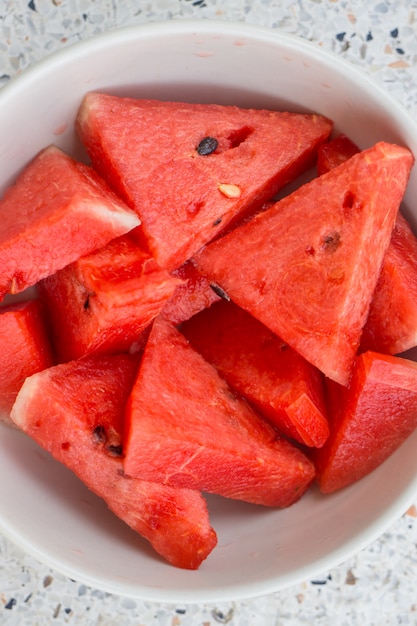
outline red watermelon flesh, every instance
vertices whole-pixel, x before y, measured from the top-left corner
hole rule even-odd
[[[122,442],[123,411],[137,368],[137,360],[127,355],[110,356],[94,356],[53,367],[28,378],[22,387],[12,411],[12,417],[15,423],[55,458],[70,469],[97,495],[104,499],[111,510],[128,525],[149,541],[157,552],[170,563],[181,568],[196,569],[216,545],[216,535],[209,522],[206,503],[199,492],[183,489],[174,489],[164,485],[133,479],[124,474]]]
[[[156,318],[145,349],[140,368],[127,408],[126,419],[125,470],[128,474],[174,486],[187,487],[267,506],[287,507],[300,498],[314,478],[313,465],[301,451],[279,437],[274,429],[254,412],[243,399],[234,394],[212,365],[193,349],[182,334],[171,324],[161,318]]]
[[[163,307],[182,280],[169,274],[158,266],[155,260],[137,244],[129,234],[113,240],[105,246],[85,256],[40,282],[39,291],[47,306],[57,360],[63,362],[94,353],[113,353],[133,349],[136,342],[140,341],[140,336]]]
[[[233,220],[247,211],[255,210],[315,162],[318,146],[328,138],[333,124],[322,116],[248,109],[229,106],[138,100],[91,92],[84,99],[77,117],[77,129],[94,166],[126,203],[137,211],[142,223],[141,229],[145,236],[150,250],[160,265],[172,270],[180,266],[204,244],[212,239]]]
[[[391,455],[415,429],[417,425],[417,366],[415,362],[391,355],[383,355],[369,351],[357,357],[349,388],[343,387],[332,381],[328,381],[328,401],[330,420],[330,435],[325,445],[321,449],[313,451],[320,488],[323,493],[329,493],[349,485],[370,473]]]
[[[344,134],[339,134],[330,141],[321,145],[318,150],[317,165],[317,172],[319,176],[338,166],[359,152],[360,148],[347,136]]]
[[[326,440],[329,433],[321,373],[262,324],[245,311],[233,303],[223,300],[204,310],[181,326],[181,331],[200,354],[216,367],[222,377],[228,382],[230,386],[243,395],[284,434],[308,446],[322,446]]]
[[[50,146],[37,155],[19,176],[14,186],[10,187],[0,201],[0,255],[2,260],[0,275],[0,300],[7,293],[18,293],[80,257],[105,244],[112,239],[136,227],[139,223],[138,217],[110,190],[93,170],[85,165],[77,162],[54,146]]]
[[[338,167],[304,185],[267,211],[255,217],[248,223],[202,249],[195,257],[196,264],[239,305],[263,323],[327,376],[343,385],[347,385],[383,260],[413,162],[410,151],[402,147],[382,142],[350,158]]]
[[[375,290],[368,317],[361,339],[361,351],[371,350],[389,354],[398,354],[417,345],[417,240],[406,219],[399,212],[392,235],[390,245],[385,256],[383,265],[377,286]]]
[[[211,286],[210,281],[207,276],[200,272],[192,260],[190,260],[172,273],[172,275],[184,281],[176,287],[174,292],[161,311],[161,316],[175,324],[179,324],[190,318],[213,303],[222,299]]]
[[[32,300],[8,305],[0,308],[0,342],[1,346],[0,357],[0,420],[12,425],[10,417],[10,412],[20,389],[26,377],[53,365],[53,358],[49,338],[46,331],[42,307],[38,300]]]
[[[367,321],[362,334],[360,351],[370,350],[388,354],[399,354],[417,345],[417,240],[404,216],[399,211],[392,234],[390,244],[386,253],[378,282],[372,300]],[[321,146],[318,151],[317,173],[322,174],[345,161],[360,150],[346,135],[340,135],[333,140]]]

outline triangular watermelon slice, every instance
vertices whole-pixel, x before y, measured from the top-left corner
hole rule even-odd
[[[371,350],[388,354],[398,354],[417,346],[417,239],[403,215],[399,212],[392,234],[390,245],[386,253],[377,286],[374,293],[367,320],[361,338],[361,351]]]
[[[353,371],[350,388],[343,387],[332,381],[327,381],[327,389],[331,428],[329,439],[321,449],[313,451],[318,474],[317,478],[322,492],[329,493],[353,483],[371,472],[391,455],[417,427],[417,364],[407,359],[368,351],[357,357]]]
[[[319,145],[329,137],[332,123],[322,116],[248,109],[229,106],[138,100],[91,92],[84,99],[77,118],[78,131],[94,166],[126,203],[137,211],[142,221],[141,227],[152,253],[160,265],[172,270],[180,266],[204,244],[218,234],[237,216],[258,208],[281,188],[314,163]]]
[[[399,354],[417,345],[417,239],[405,217],[399,211],[395,224],[371,304],[367,321],[362,333],[360,350],[363,352],[368,350],[389,354]],[[339,165],[360,150],[349,138],[342,134],[319,148],[317,166],[318,173],[322,174]]]
[[[0,307],[0,419],[11,425],[10,412],[20,389],[27,377],[54,364],[52,350],[46,329],[43,308],[39,300],[29,300]]]
[[[91,168],[74,160],[56,147],[50,146],[38,154],[23,171],[14,185],[8,189],[0,203],[0,300],[7,293],[17,293],[34,284],[82,256],[105,244],[112,239],[129,231],[139,225],[139,219],[105,184]]]
[[[196,569],[216,545],[216,535],[210,525],[205,501],[199,492],[185,489],[175,489],[156,483],[136,480],[124,474],[122,440],[124,407],[137,370],[137,360],[127,355],[95,356],[52,367],[28,378],[20,391],[12,411],[12,418],[19,427],[77,475],[92,491],[105,500],[110,509],[127,524],[150,542],[156,551],[170,563],[181,568]]]
[[[38,287],[47,309],[56,356],[59,362],[67,361],[90,354],[104,354],[128,351],[139,339],[141,334],[156,316],[182,280],[171,275],[157,265],[156,261],[128,234],[114,239],[106,245],[83,257],[40,282]]]
[[[130,475],[175,486],[188,487],[258,504],[281,507],[288,506],[300,498],[314,478],[314,467],[301,451],[279,436],[271,426],[254,412],[242,398],[233,393],[214,367],[192,348],[183,335],[172,324],[158,317],[153,325],[127,408],[126,420],[125,471]]]
[[[321,447],[326,440],[329,432],[323,389],[322,374],[313,366],[256,319],[234,303],[222,300],[198,313],[181,326],[181,331],[200,354],[208,361],[214,365],[229,385],[248,399],[256,408],[263,415],[284,434],[307,446]]]
[[[388,247],[399,206],[406,187],[413,159],[409,149],[382,142],[350,158],[339,166],[306,184],[265,212],[206,247],[195,256],[198,266],[238,304],[257,318],[330,378],[344,385],[348,384],[351,370],[385,253]]]

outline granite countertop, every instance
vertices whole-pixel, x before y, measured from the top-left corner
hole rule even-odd
[[[124,598],[87,587],[44,566],[0,535],[0,624],[6,626],[69,625],[126,626],[215,626],[220,623],[235,626],[266,626],[314,624],[318,626],[417,624],[417,495],[415,504],[379,539],[340,566],[281,592],[240,602],[196,605],[167,605]],[[338,54],[363,69],[417,116],[417,0],[277,0],[0,0],[0,86],[50,53],[75,42],[118,27],[158,20],[208,18],[219,20],[239,20],[296,34]]]

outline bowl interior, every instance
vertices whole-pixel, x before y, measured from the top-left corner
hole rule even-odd
[[[0,483],[0,529],[19,545],[45,563],[76,579],[103,590],[144,599],[172,602],[191,602],[241,598],[276,591],[334,566],[377,537],[408,507],[417,492],[417,432],[380,468],[355,485],[331,496],[322,496],[314,488],[289,510],[271,510],[209,496],[208,500],[212,523],[218,534],[219,545],[197,572],[178,571],[161,561],[144,541],[118,520],[74,476],[20,432],[0,426],[0,475],[8,477]],[[122,95],[318,112],[334,119],[336,129],[344,132],[363,148],[381,139],[406,144],[417,156],[417,127],[398,104],[360,72],[314,46],[290,36],[240,24],[204,21],[155,24],[117,31],[76,45],[52,56],[10,83],[0,93],[1,160],[0,191],[13,181],[18,171],[41,149],[52,142],[81,159],[85,155],[73,129],[74,118],[83,95],[89,90],[103,90]],[[414,226],[417,220],[417,173],[413,170],[403,209]]]

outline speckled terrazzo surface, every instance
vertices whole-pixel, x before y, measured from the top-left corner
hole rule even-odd
[[[198,605],[165,605],[122,598],[89,588],[45,567],[0,536],[0,625],[11,626],[63,625],[126,626],[215,626],[220,623],[235,626],[278,626],[282,624],[327,626],[417,624],[417,510],[413,506],[380,539],[337,568],[317,574],[316,578],[275,594],[241,602]],[[50,53],[74,42],[117,27],[157,20],[201,18],[240,20],[282,30],[309,39],[361,67],[405,105],[413,116],[417,116],[417,0],[378,1],[346,0],[155,0],[0,0],[0,85]]]

